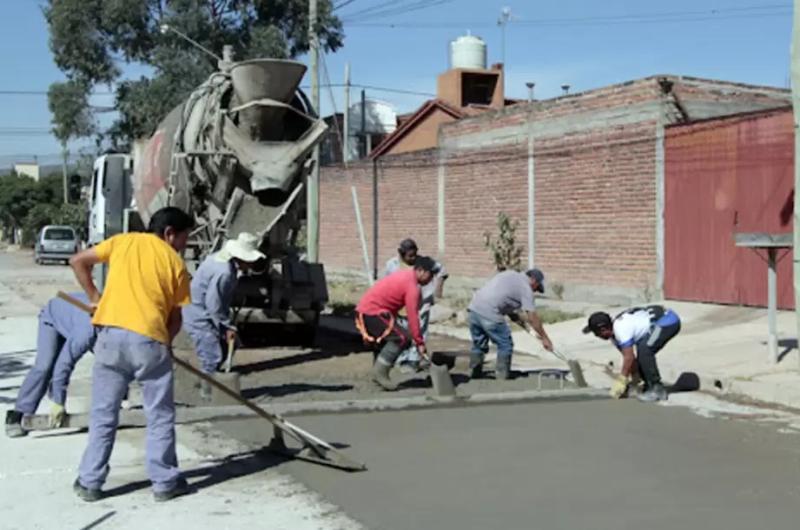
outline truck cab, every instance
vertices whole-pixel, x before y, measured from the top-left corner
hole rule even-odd
[[[131,220],[135,213],[133,206],[132,181],[131,176],[133,168],[133,162],[132,157],[126,154],[104,154],[94,161],[90,192],[88,238],[88,247],[93,246],[114,235],[131,230],[133,224]],[[95,268],[93,274],[96,285],[102,291],[108,269],[104,266]]]

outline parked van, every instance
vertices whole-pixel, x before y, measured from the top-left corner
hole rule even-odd
[[[41,229],[36,239],[34,255],[35,262],[39,264],[49,260],[67,262],[80,248],[80,242],[74,229],[69,226],[47,225]]]

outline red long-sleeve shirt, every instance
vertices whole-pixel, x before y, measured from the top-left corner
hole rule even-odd
[[[404,307],[406,308],[409,331],[412,339],[416,345],[424,345],[424,340],[421,333],[419,320],[420,288],[417,281],[415,269],[400,270],[381,279],[372,286],[363,296],[356,307],[356,311],[362,314],[375,316],[388,312],[396,316],[399,310]]]

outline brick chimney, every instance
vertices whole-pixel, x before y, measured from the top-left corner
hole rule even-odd
[[[467,69],[457,68],[448,70],[439,76],[437,82],[437,97],[447,103],[457,108],[463,108],[471,106],[488,107],[498,109],[503,108],[505,100],[504,93],[504,72],[502,63],[497,63],[492,65],[490,69]]]

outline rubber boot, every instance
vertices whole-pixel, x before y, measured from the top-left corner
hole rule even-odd
[[[483,366],[484,358],[485,357],[481,354],[470,353],[470,379],[480,379],[484,377]]]
[[[656,383],[643,393],[636,396],[639,401],[646,402],[653,402],[660,401],[668,399],[668,394],[664,386],[660,383]]]
[[[21,424],[23,416],[23,414],[12,409],[11,409],[6,412],[5,427],[6,435],[10,438],[15,438],[27,436],[27,431],[24,430]]]
[[[371,373],[371,380],[386,391],[393,391],[397,390],[397,385],[392,382],[389,375],[391,368],[391,366],[384,364],[380,358],[378,358],[373,365]]]
[[[507,380],[511,379],[511,367],[510,369],[511,361],[510,357],[504,358],[498,357],[496,363],[496,367],[495,376],[497,380]]]

